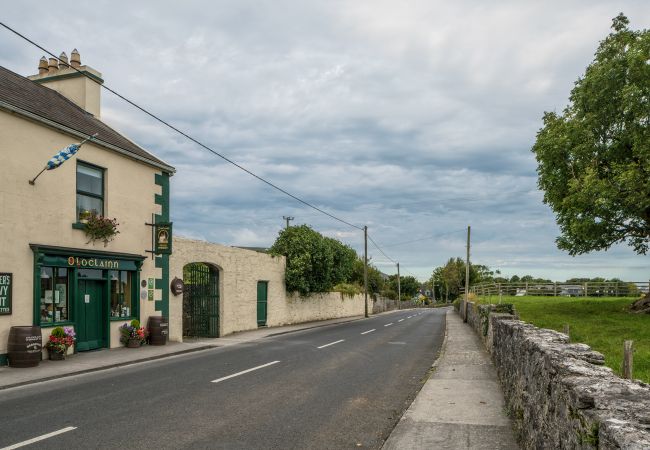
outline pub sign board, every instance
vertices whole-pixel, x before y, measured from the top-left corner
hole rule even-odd
[[[8,315],[12,314],[12,273],[0,273],[0,315]]]
[[[157,254],[172,254],[172,222],[163,222],[161,223],[156,223],[154,226],[154,235],[155,247],[154,252]]]

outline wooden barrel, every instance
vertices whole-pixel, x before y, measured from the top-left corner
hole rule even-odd
[[[10,367],[22,368],[33,367],[37,366],[42,358],[42,343],[41,328],[38,326],[15,326],[10,328],[8,344],[8,359]]]
[[[148,320],[149,338],[149,345],[164,345],[167,343],[168,333],[168,321],[164,317],[160,316],[150,316]]]

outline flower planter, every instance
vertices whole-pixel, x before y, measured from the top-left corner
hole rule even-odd
[[[49,356],[49,360],[57,361],[64,360],[65,360],[66,354],[63,352],[48,351]]]
[[[139,348],[141,345],[141,341],[138,339],[129,339],[127,343],[127,348]]]

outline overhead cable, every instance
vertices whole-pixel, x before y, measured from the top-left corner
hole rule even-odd
[[[320,208],[304,200],[247,169],[229,158],[182,131],[173,125],[107,86],[98,82],[86,73],[70,65],[70,67],[82,75],[93,81],[116,96],[152,118],[208,151],[241,170],[262,182],[308,207],[313,209],[333,219],[359,230],[363,230],[363,227],[358,226],[327,212]],[[62,62],[58,57],[48,50],[34,41],[0,21],[0,25],[29,43],[61,62]]]

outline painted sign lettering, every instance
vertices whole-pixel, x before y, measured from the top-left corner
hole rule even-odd
[[[116,270],[120,268],[118,260],[110,260],[95,258],[87,258],[70,256],[68,259],[68,266],[73,266],[86,268],[109,269],[114,269]]]

